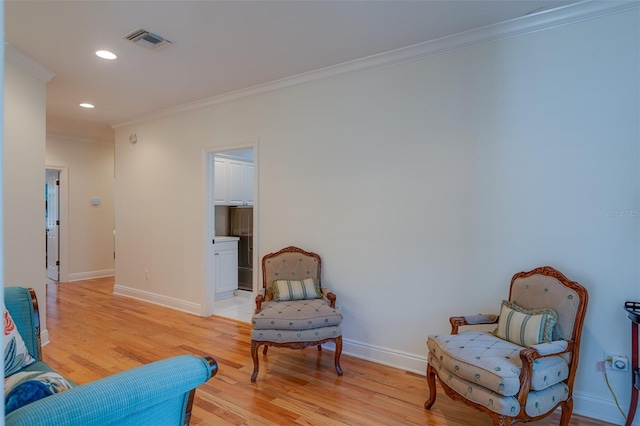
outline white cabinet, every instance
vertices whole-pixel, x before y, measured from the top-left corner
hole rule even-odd
[[[214,239],[213,250],[213,261],[216,299],[220,299],[232,296],[234,291],[238,289],[238,239],[231,237],[224,237],[224,238]]]
[[[216,156],[214,166],[214,201],[216,205],[227,205],[231,206],[248,205],[253,205],[253,184],[254,168],[253,163],[249,161],[220,157]]]
[[[231,205],[242,205],[246,204],[245,195],[245,173],[246,161],[228,160],[227,165],[227,178],[228,200]]]
[[[225,205],[228,199],[227,180],[227,160],[220,158],[216,157],[214,161],[214,203],[217,205]]]

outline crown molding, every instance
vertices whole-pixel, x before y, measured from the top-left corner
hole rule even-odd
[[[5,42],[4,48],[5,54],[5,60],[32,74],[41,80],[46,84],[55,76],[54,72],[39,63],[31,57],[9,43]]]
[[[45,136],[48,138],[68,141],[75,142],[88,143],[104,145],[110,146],[114,146],[115,141],[108,141],[97,139],[93,139],[85,137],[69,134],[60,133],[47,131]]]
[[[134,124],[162,118],[235,100],[296,86],[328,80],[357,73],[369,71],[389,66],[410,62],[469,48],[482,44],[520,36],[639,8],[640,0],[623,1],[599,0],[587,0],[553,9],[531,14],[500,23],[487,26],[382,53],[297,75],[189,103],[166,109],[132,120],[112,125],[114,129]]]

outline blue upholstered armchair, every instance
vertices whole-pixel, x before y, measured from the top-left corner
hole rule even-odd
[[[501,303],[499,315],[454,316],[450,318],[451,334],[430,335],[427,341],[428,352],[427,382],[430,395],[424,406],[430,410],[436,400],[436,376],[446,394],[454,400],[462,402],[490,415],[494,426],[504,426],[519,422],[537,421],[561,408],[560,426],[568,426],[573,410],[573,385],[578,364],[581,335],[588,301],[588,290],[551,267],[545,266],[526,272],[519,272],[512,277],[509,298]],[[495,331],[467,330],[459,333],[459,327],[482,325],[496,324]]]
[[[262,260],[263,280],[264,291],[256,297],[256,310],[252,319],[251,352],[254,365],[251,381],[255,382],[258,374],[259,366],[258,348],[264,344],[263,355],[266,356],[269,346],[302,349],[312,346],[318,346],[318,352],[322,350],[321,344],[334,341],[335,347],[334,357],[335,369],[339,377],[343,375],[340,360],[342,348],[342,331],[340,326],[343,317],[341,311],[336,308],[336,295],[321,285],[321,257],[316,253],[308,252],[292,245],[277,252],[265,255]]]
[[[6,425],[145,425],[189,425],[195,388],[217,373],[217,363],[213,358],[182,355],[152,363],[123,372],[80,386],[72,384],[72,388],[43,398],[11,411],[5,418]],[[19,287],[6,287],[5,292],[5,305],[29,352],[36,360],[19,372],[35,371],[54,372],[42,359],[37,302],[33,290]]]

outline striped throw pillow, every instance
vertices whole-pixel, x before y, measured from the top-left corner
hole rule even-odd
[[[321,298],[322,296],[317,279],[309,278],[302,280],[275,280],[272,284],[272,289],[275,301],[282,301],[299,300]]]
[[[504,300],[502,304],[498,326],[495,332],[496,336],[521,346],[526,347],[542,343],[547,343],[552,341],[553,328],[557,321],[557,315],[553,310],[549,309],[528,310],[508,301]]]

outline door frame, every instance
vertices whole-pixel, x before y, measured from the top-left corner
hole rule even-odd
[[[59,218],[60,222],[59,229],[59,253],[58,255],[60,263],[59,268],[59,282],[67,282],[69,279],[69,248],[68,244],[69,240],[68,211],[68,166],[45,165],[45,170],[55,170],[59,172],[59,179],[60,183],[59,188]],[[47,282],[52,282],[51,280],[47,279]],[[46,179],[46,171],[45,173],[45,181]]]
[[[202,154],[203,198],[203,227],[204,231],[203,242],[203,291],[202,316],[211,316],[214,312],[215,288],[215,273],[213,265],[213,247],[212,240],[215,233],[215,214],[214,191],[215,186],[214,177],[214,155],[245,149],[253,149],[254,180],[253,191],[253,261],[254,267],[252,272],[253,280],[253,295],[254,299],[260,287],[259,278],[259,244],[260,233],[259,228],[259,182],[260,170],[259,161],[260,157],[259,152],[260,138],[252,142],[243,142],[211,148],[204,148]]]

